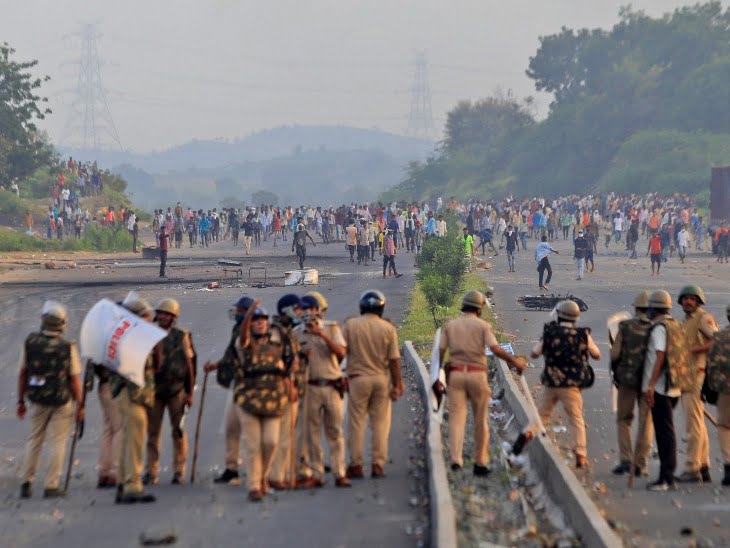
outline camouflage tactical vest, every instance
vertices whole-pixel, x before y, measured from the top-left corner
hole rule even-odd
[[[638,318],[634,318],[620,322],[619,329],[621,340],[621,354],[615,366],[615,379],[618,385],[640,391],[643,375],[643,365],[648,344],[648,335],[652,324],[648,319]]]
[[[295,357],[299,356],[301,352],[301,346],[297,337],[294,331],[294,326],[284,326],[277,315],[272,322],[272,327],[279,328],[284,335],[283,353],[282,358],[287,371],[291,370]],[[299,396],[303,397],[307,386],[306,379],[306,369],[300,365],[298,371],[292,376]]]
[[[155,399],[155,375],[154,360],[151,352],[147,357],[144,372],[144,385],[140,387],[124,378],[116,373],[112,371],[110,380],[112,389],[112,395],[115,397],[126,387],[131,402],[151,409],[154,405]]]
[[[29,400],[33,403],[50,406],[61,406],[67,403],[71,397],[70,379],[71,375],[71,355],[72,343],[61,336],[49,336],[42,333],[33,333],[26,338],[25,345],[26,367],[27,376],[26,383],[26,392]]]
[[[715,333],[713,345],[707,356],[707,382],[710,388],[715,391],[726,394],[730,394],[730,325]]]
[[[555,388],[574,387],[585,387],[588,370],[588,337],[591,328],[560,325],[557,321],[545,324],[543,332],[543,352],[545,367],[541,381],[546,386]]]
[[[267,336],[243,350],[243,358],[235,372],[235,387],[234,400],[243,410],[254,415],[265,417],[279,417],[283,415],[289,400],[285,380],[287,372],[283,359],[285,343],[285,336],[278,328],[273,327]]]
[[[683,391],[691,391],[695,384],[695,379],[691,371],[690,358],[690,354],[685,335],[681,324],[674,318],[670,316],[663,316],[653,322],[652,329],[658,325],[663,325],[666,330],[666,339],[667,343],[666,352],[666,366],[665,368],[668,388],[678,388]]]
[[[187,364],[187,358],[185,354],[185,339],[188,335],[188,331],[175,327],[171,327],[166,337],[161,341],[162,347],[162,362],[161,366],[154,376],[156,398],[164,400],[168,399],[178,394],[184,387],[189,375]]]

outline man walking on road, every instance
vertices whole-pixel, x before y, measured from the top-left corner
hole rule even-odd
[[[582,280],[584,275],[585,265],[585,259],[590,245],[584,236],[584,230],[580,229],[577,234],[577,236],[574,241],[574,257],[576,268],[577,280]]]
[[[512,225],[510,224],[502,235],[501,239],[504,243],[508,260],[509,272],[515,272],[515,259],[514,254],[518,246],[518,236]]]
[[[22,475],[21,498],[30,498],[37,465],[46,433],[50,434],[50,456],[45,481],[44,498],[64,497],[66,493],[59,484],[66,451],[66,446],[73,423],[74,413],[72,400],[78,402],[82,401],[81,366],[75,342],[65,339],[62,335],[66,328],[67,312],[64,306],[54,301],[46,301],[42,310],[41,331],[28,336],[22,348],[19,364],[17,416],[21,421],[26,415],[25,395],[31,402],[31,429],[28,437]],[[76,421],[83,420],[83,408],[79,403],[76,410]]]
[[[555,250],[547,241],[547,236],[544,234],[541,238],[541,243],[536,246],[535,251],[535,260],[537,265],[539,289],[547,291],[548,289],[548,285],[551,281],[552,275],[552,269],[549,260],[550,253],[559,254],[559,251]],[[547,277],[543,284],[543,277],[546,270],[547,272]]]
[[[709,439],[704,416],[704,403],[701,396],[701,390],[705,376],[707,351],[711,348],[714,335],[719,329],[713,316],[703,308],[705,298],[703,290],[699,286],[690,285],[682,288],[677,300],[685,313],[682,325],[689,353],[690,371],[693,383],[682,391],[681,400],[685,419],[686,445],[686,456],[685,469],[678,478],[679,482],[695,483],[700,482],[707,483],[711,482],[710,469],[710,456]]]
[[[300,223],[292,239],[292,246],[291,251],[294,252],[296,247],[296,253],[300,269],[303,269],[304,263],[306,259],[306,238],[309,238],[315,248],[316,244],[307,230],[304,225]]]
[[[662,260],[662,246],[661,235],[657,232],[653,232],[650,236],[646,255],[651,257],[651,262],[652,276],[659,275],[660,268]]]
[[[167,236],[166,229],[164,224],[160,225],[159,240],[160,266],[159,277],[163,278],[167,277],[165,273],[167,259],[169,246],[169,240]]]
[[[388,441],[391,423],[391,402],[399,399],[404,390],[400,369],[400,355],[395,325],[381,318],[385,304],[385,296],[378,290],[368,290],[363,293],[359,301],[360,316],[346,321],[344,331],[347,353],[347,373],[349,386],[348,425],[350,464],[347,469],[347,477],[354,479],[363,479],[366,422],[369,417],[372,434],[372,445],[371,474],[373,478],[385,477],[384,467],[388,454]]]
[[[618,475],[631,472],[633,463],[635,463],[637,475],[648,474],[648,462],[653,436],[653,429],[648,406],[645,397],[641,391],[641,374],[647,347],[647,340],[651,322],[647,316],[649,293],[645,289],[635,297],[633,304],[635,312],[635,318],[622,321],[619,325],[617,335],[610,352],[612,374],[614,382],[618,386],[616,419],[620,462],[612,471]],[[637,450],[634,456],[631,436],[631,430],[634,414],[634,409],[638,405],[639,418]]]

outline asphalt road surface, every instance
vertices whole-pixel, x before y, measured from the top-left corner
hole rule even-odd
[[[592,467],[588,472],[577,474],[611,523],[615,523],[628,545],[685,546],[692,541],[718,546],[730,544],[730,522],[726,519],[730,508],[730,488],[721,488],[722,464],[715,429],[708,421],[712,455],[712,484],[683,486],[676,492],[654,493],[646,491],[645,484],[658,476],[659,459],[654,458],[650,465],[650,478],[637,479],[632,489],[628,490],[626,476],[613,476],[610,471],[618,461],[615,418],[611,409],[609,369],[609,353],[606,318],[618,310],[632,311],[631,302],[640,290],[667,289],[675,299],[682,286],[689,283],[701,285],[709,301],[706,308],[713,313],[721,327],[726,325],[725,308],[730,299],[730,266],[718,264],[710,254],[690,254],[682,266],[676,257],[663,264],[660,277],[651,277],[649,258],[643,256],[646,244],[643,239],[639,242],[639,260],[629,260],[621,244],[612,243],[608,250],[601,246],[595,258],[596,268],[593,273],[586,272],[583,281],[577,281],[572,256],[572,243],[561,241],[553,244],[561,253],[549,257],[555,271],[549,292],[556,294],[570,292],[586,301],[590,309],[581,316],[580,325],[589,326],[602,352],[602,360],[593,364],[596,371],[596,385],[583,393],[588,435],[588,451]],[[518,296],[539,294],[536,267],[533,257],[536,240],[529,240],[527,251],[519,252],[515,273],[509,274],[505,253],[490,259],[494,266],[483,275],[495,288],[494,299],[498,321],[505,332],[514,336],[516,352],[527,355],[541,334],[543,322],[548,321],[548,313],[527,310],[516,302]],[[684,421],[679,404],[674,413],[679,449],[677,475],[684,469]],[[539,376],[543,365],[542,360],[536,360],[536,369],[528,369],[528,379],[539,405]],[[553,433],[567,461],[574,465],[568,433]],[[567,425],[564,415],[560,412],[553,416],[552,425]],[[675,304],[673,314],[678,318],[684,317],[680,306]],[[682,528],[688,528],[689,536],[680,537]],[[714,415],[715,409],[708,405],[707,410]]]
[[[417,393],[409,382],[406,395],[394,405],[387,479],[355,481],[352,489],[335,489],[330,475],[326,486],[320,490],[273,493],[261,504],[249,503],[245,486],[216,486],[211,480],[223,469],[222,421],[228,393],[209,378],[202,424],[197,477],[195,485],[171,486],[170,426],[165,418],[160,485],[151,489],[159,498],[154,505],[114,505],[114,490],[96,490],[100,413],[95,392],[88,397],[86,432],[77,447],[75,468],[68,497],[61,501],[42,500],[44,461],[40,465],[32,500],[20,501],[18,476],[29,422],[15,419],[17,360],[24,336],[39,327],[39,311],[45,299],[53,298],[69,306],[69,335],[75,339],[85,312],[100,298],[120,299],[132,288],[154,303],[163,297],[175,297],[181,304],[180,324],[192,331],[201,362],[221,357],[232,326],[227,312],[242,293],[260,298],[272,314],[279,296],[291,290],[283,286],[283,271],[295,268],[295,257],[289,253],[289,242],[274,249],[269,241],[248,257],[241,257],[242,248],[234,249],[229,240],[205,250],[170,250],[168,280],[158,279],[158,264],[130,255],[78,262],[76,270],[46,270],[37,264],[48,257],[16,254],[7,262],[26,265],[0,275],[0,422],[3,435],[0,439],[0,546],[79,546],[108,547],[139,546],[139,534],[175,531],[178,546],[297,546],[316,547],[428,545],[428,514],[425,479],[416,445],[419,437],[414,430],[418,415]],[[320,289],[331,303],[328,318],[342,320],[358,313],[357,303],[360,293],[367,288],[381,289],[388,298],[385,316],[399,323],[405,310],[408,292],[413,283],[412,258],[404,253],[398,257],[399,268],[406,274],[402,279],[382,278],[380,265],[359,266],[349,262],[342,243],[307,248],[311,254],[307,266],[320,269]],[[265,266],[270,287],[231,287],[216,259],[224,257],[243,261],[243,285],[261,282],[264,273],[255,270],[248,280],[248,266]],[[191,449],[190,461],[202,379],[200,372],[195,403],[186,422]],[[221,289],[205,290],[207,282],[224,279]],[[301,294],[310,287],[293,289]]]

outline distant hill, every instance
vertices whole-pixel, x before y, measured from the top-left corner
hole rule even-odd
[[[298,151],[272,159],[236,163],[222,167],[199,169],[194,168],[162,174],[151,174],[127,163],[112,169],[127,181],[129,191],[135,203],[148,210],[165,207],[180,201],[184,206],[209,208],[221,206],[221,202],[229,198],[251,205],[251,196],[255,191],[266,190],[274,193],[280,198],[279,205],[315,204],[336,205],[353,201],[372,201],[378,195],[402,179],[407,162],[378,150],[340,150],[319,149],[306,151]]]
[[[243,138],[231,141],[215,140],[195,140],[166,150],[142,154],[117,151],[65,148],[60,149],[64,157],[72,156],[82,160],[96,159],[101,165],[114,166],[125,164],[136,167],[150,173],[163,173],[193,169],[208,169],[249,162],[260,162],[290,155],[294,153],[321,150],[335,151],[368,150],[380,151],[397,160],[405,162],[424,159],[433,148],[434,143],[430,141],[397,135],[378,130],[336,126],[287,126],[260,131]]]

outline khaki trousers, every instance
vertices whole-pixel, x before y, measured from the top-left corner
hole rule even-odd
[[[181,438],[176,437],[175,432],[184,414],[184,401],[186,396],[185,391],[182,390],[167,400],[155,399],[154,407],[147,409],[148,421],[147,444],[147,460],[146,471],[153,476],[157,476],[159,471],[160,449],[162,425],[165,409],[167,409],[170,422],[173,450],[173,465],[174,471],[184,476],[188,451],[187,432],[183,429]]]
[[[98,473],[100,477],[105,477],[118,478],[122,436],[122,426],[120,414],[117,405],[112,396],[111,391],[111,386],[109,382],[99,384],[98,394],[100,406],[102,414],[102,430],[100,440],[100,452],[98,464]]]
[[[231,470],[238,471],[239,467],[240,448],[241,436],[241,423],[239,418],[236,404],[232,403],[228,407],[225,418],[225,468]]]
[[[710,463],[709,452],[709,439],[704,416],[704,403],[701,398],[700,393],[704,378],[704,373],[698,373],[696,380],[694,390],[690,392],[684,392],[681,396],[681,401],[685,418],[686,453],[685,462],[685,471],[696,472],[703,467],[709,467]]]
[[[581,393],[579,388],[575,387],[556,388],[550,387],[544,387],[543,397],[540,406],[539,413],[544,426],[548,423],[551,415],[556,404],[560,402],[568,419],[569,424],[569,428],[573,442],[575,455],[587,456],[585,421],[583,417],[583,402]]]
[[[730,394],[719,393],[717,404],[717,428],[718,438],[723,458],[725,464],[730,465]]]
[[[31,429],[27,441],[25,458],[22,475],[22,481],[33,483],[38,462],[47,431],[49,435],[49,459],[45,482],[45,489],[59,489],[61,475],[65,457],[67,441],[68,441],[73,423],[74,412],[73,401],[57,407],[31,403],[30,418]]]
[[[620,457],[620,462],[634,462],[631,429],[634,417],[634,408],[638,403],[639,415],[638,435],[643,432],[642,438],[637,440],[637,448],[636,463],[639,470],[646,470],[648,466],[648,459],[654,434],[651,416],[651,411],[648,407],[645,396],[638,391],[624,386],[619,386],[617,398],[617,411],[616,415],[618,442]]]
[[[251,249],[252,240],[252,236],[244,236],[244,241],[246,252],[247,253],[249,253]]]
[[[330,453],[331,469],[336,478],[341,478],[345,476],[345,446],[343,429],[344,409],[344,400],[336,390],[329,386],[315,386],[309,385],[305,394],[303,406],[302,432],[300,446],[300,459],[299,474],[303,477],[316,476],[321,479],[324,475],[324,463],[321,436],[323,422]]]
[[[116,399],[118,406],[122,423],[122,436],[119,480],[123,487],[123,495],[142,492],[143,486],[141,479],[148,418],[146,406],[134,403],[130,400],[127,388],[123,388]]]
[[[371,464],[384,466],[387,460],[388,452],[388,440],[391,423],[390,379],[386,374],[375,376],[358,376],[349,380],[348,423],[348,441],[350,456],[350,464],[354,466],[363,466],[364,460],[365,432],[368,418],[370,419],[372,455]]]
[[[290,472],[292,451],[296,454],[296,426],[299,408],[299,401],[287,404],[285,412],[281,419],[281,423],[277,447],[268,477],[270,481],[281,482],[288,482],[292,480]],[[294,439],[292,439],[291,432],[291,423],[294,422]]]
[[[246,454],[247,474],[248,487],[250,491],[262,490],[264,480],[269,474],[278,443],[281,418],[277,417],[262,417],[251,414],[237,406],[235,407],[240,422]]]
[[[489,451],[488,404],[491,394],[486,372],[453,371],[449,373],[448,378],[449,446],[450,458],[452,463],[463,466],[463,448],[468,404],[470,401],[474,417],[474,463],[485,467],[489,462]]]

